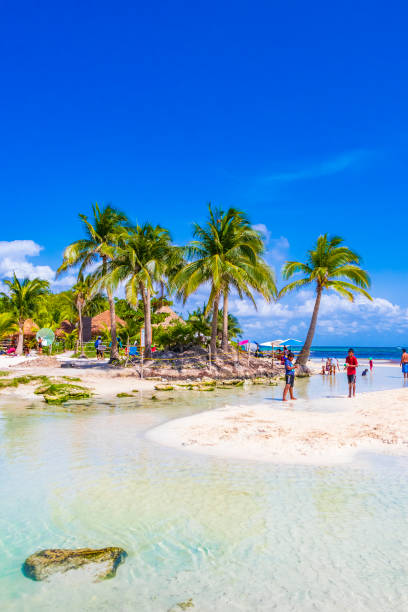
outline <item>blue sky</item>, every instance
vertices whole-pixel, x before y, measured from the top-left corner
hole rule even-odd
[[[13,267],[29,274],[51,275],[59,263],[64,246],[81,235],[77,214],[89,211],[92,201],[110,202],[126,211],[134,220],[158,222],[169,227],[176,243],[190,239],[192,221],[205,219],[207,201],[247,209],[254,224],[265,226],[269,239],[268,258],[278,270],[284,258],[301,258],[320,232],[337,233],[361,253],[373,280],[372,292],[377,302],[350,306],[329,296],[323,308],[316,342],[400,344],[408,334],[406,241],[408,106],[406,21],[408,9],[400,3],[342,2],[340,6],[321,2],[168,2],[152,3],[99,1],[83,3],[3,3],[0,38],[2,70],[0,174],[0,199],[3,223],[0,238],[0,273],[4,275]],[[310,294],[301,294],[253,314],[248,305],[232,302],[249,335],[259,338],[303,333],[308,321]]]

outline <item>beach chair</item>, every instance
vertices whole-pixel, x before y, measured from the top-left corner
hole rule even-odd
[[[139,358],[139,353],[137,347],[135,346],[130,346],[129,349],[127,357],[126,364],[126,366],[128,362],[133,363],[138,363],[139,361],[138,356]]]

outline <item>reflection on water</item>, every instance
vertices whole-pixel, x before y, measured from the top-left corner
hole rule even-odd
[[[282,390],[267,387],[245,391],[182,395],[175,401],[154,403],[141,399],[96,405],[92,402],[68,410],[39,406],[26,411],[26,403],[0,412],[0,500],[0,599],[4,610],[111,610],[164,612],[177,602],[192,598],[198,611],[260,610],[336,612],[340,610],[400,611],[408,609],[406,584],[408,488],[406,459],[363,456],[356,465],[339,467],[283,466],[220,459],[182,453],[148,442],[142,433],[165,420],[218,405],[223,401],[230,403],[269,401]],[[48,582],[36,583],[25,579],[19,568],[28,554],[45,547],[72,547],[121,545],[130,555],[113,580],[93,585],[78,571]],[[317,393],[337,394],[345,382],[340,375],[334,383],[319,377],[298,382],[298,396],[315,398]]]

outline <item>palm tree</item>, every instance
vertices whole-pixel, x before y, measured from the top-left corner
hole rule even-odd
[[[229,313],[228,314],[228,337],[232,339],[242,335],[243,331],[240,325],[237,317]],[[221,333],[221,337],[224,338],[225,330],[225,319],[224,310],[220,308],[219,313],[219,317],[220,319],[218,327],[218,334]]]
[[[269,301],[277,293],[273,272],[261,257],[264,249],[264,244],[261,234],[252,228],[246,214],[231,207],[225,214],[222,210],[212,208],[210,203],[209,208],[209,218],[205,226],[194,224],[194,238],[186,250],[188,258],[194,260],[184,266],[174,279],[174,283],[185,300],[203,284],[209,284],[211,288],[206,313],[212,308],[211,340],[210,345],[212,354],[216,353],[219,302],[222,295],[224,300],[223,318],[222,350],[228,350],[228,300],[231,289],[235,289],[241,299],[246,296],[256,305],[251,289],[256,291]]]
[[[18,340],[16,353],[20,355],[23,353],[24,333],[24,322],[35,314],[37,308],[49,290],[49,285],[48,281],[37,278],[31,280],[26,278],[20,282],[14,273],[12,280],[6,280],[2,281],[8,286],[8,293],[1,292],[1,296],[6,299],[9,310],[13,315],[18,325]]]
[[[121,282],[125,283],[126,299],[130,305],[136,308],[140,297],[142,298],[144,313],[145,339],[145,357],[151,357],[152,334],[151,311],[151,299],[154,292],[154,284],[161,282],[166,274],[168,262],[171,260],[172,254],[171,238],[167,229],[147,223],[142,226],[138,225],[134,228],[129,228],[120,235],[115,255],[115,259],[108,263],[105,279],[112,287],[117,287]]]
[[[360,267],[361,259],[359,255],[343,244],[344,240],[338,236],[329,237],[325,234],[319,236],[315,247],[308,251],[306,263],[291,261],[286,262],[283,269],[283,279],[289,279],[297,273],[302,273],[303,277],[288,284],[279,292],[279,298],[289,292],[314,284],[316,289],[316,298],[313,312],[306,340],[297,360],[302,372],[309,372],[306,366],[315,332],[321,299],[324,290],[332,290],[353,302],[355,293],[364,295],[367,299],[372,300],[372,298],[366,290],[370,287],[370,279],[368,273]]]
[[[101,209],[96,202],[92,207],[93,219],[89,221],[86,215],[79,215],[84,227],[86,238],[78,240],[67,247],[64,252],[63,262],[57,272],[58,274],[80,263],[80,273],[84,272],[87,267],[99,260],[102,262],[102,271],[100,279],[106,274],[108,263],[114,258],[114,249],[119,234],[124,228],[130,226],[125,214],[108,205]],[[110,284],[105,284],[109,303],[111,326],[111,360],[119,358],[117,343],[115,304]]]
[[[96,292],[95,281],[91,275],[84,278],[80,272],[76,283],[72,288],[72,295],[76,309],[78,313],[79,325],[79,334],[80,358],[84,358],[86,357],[83,344],[83,311],[85,306],[92,298]]]

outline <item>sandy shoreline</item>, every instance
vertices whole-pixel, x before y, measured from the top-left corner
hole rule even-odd
[[[310,400],[307,411],[294,410],[294,402],[290,402],[283,408],[278,409],[266,404],[247,406],[226,406],[218,409],[171,421],[149,431],[147,437],[151,440],[170,447],[210,455],[267,462],[329,464],[350,462],[357,452],[365,450],[390,454],[408,455],[408,388],[360,394],[355,399],[341,398]],[[332,412],[318,411],[327,406]]]
[[[105,363],[101,363],[94,360],[86,360],[86,362],[78,363],[77,367],[61,367],[61,364],[72,362],[69,358],[56,359],[56,365],[40,365],[33,359],[0,357],[0,370],[7,371],[9,376],[36,375],[43,375],[53,378],[61,379],[63,376],[81,379],[76,384],[85,386],[92,391],[96,399],[107,399],[115,397],[119,393],[130,393],[135,390],[140,391],[153,391],[157,381],[151,380],[141,380],[138,374],[131,369],[121,369],[111,368]],[[17,397],[39,400],[39,396],[34,394],[36,383],[2,390],[0,396]]]
[[[147,437],[151,440],[167,446],[186,451],[218,456],[271,462],[328,464],[351,461],[358,451],[367,450],[391,454],[408,454],[408,388],[357,394],[355,399],[340,398],[302,399],[285,404],[277,403],[261,403],[254,405],[229,405],[180,419],[170,421],[148,432]],[[158,381],[142,379],[132,368],[122,369],[113,368],[104,363],[89,360],[85,363],[73,361],[74,367],[61,367],[61,363],[67,365],[70,361],[67,356],[42,362],[3,357],[0,361],[0,370],[5,370],[12,376],[19,376],[28,374],[43,375],[61,380],[64,376],[81,379],[75,384],[82,384],[93,392],[95,399],[111,399],[122,393],[130,394],[145,391],[153,395]],[[39,396],[34,394],[37,383],[2,389],[0,397],[13,397],[39,401]],[[376,367],[390,364],[377,362]]]

